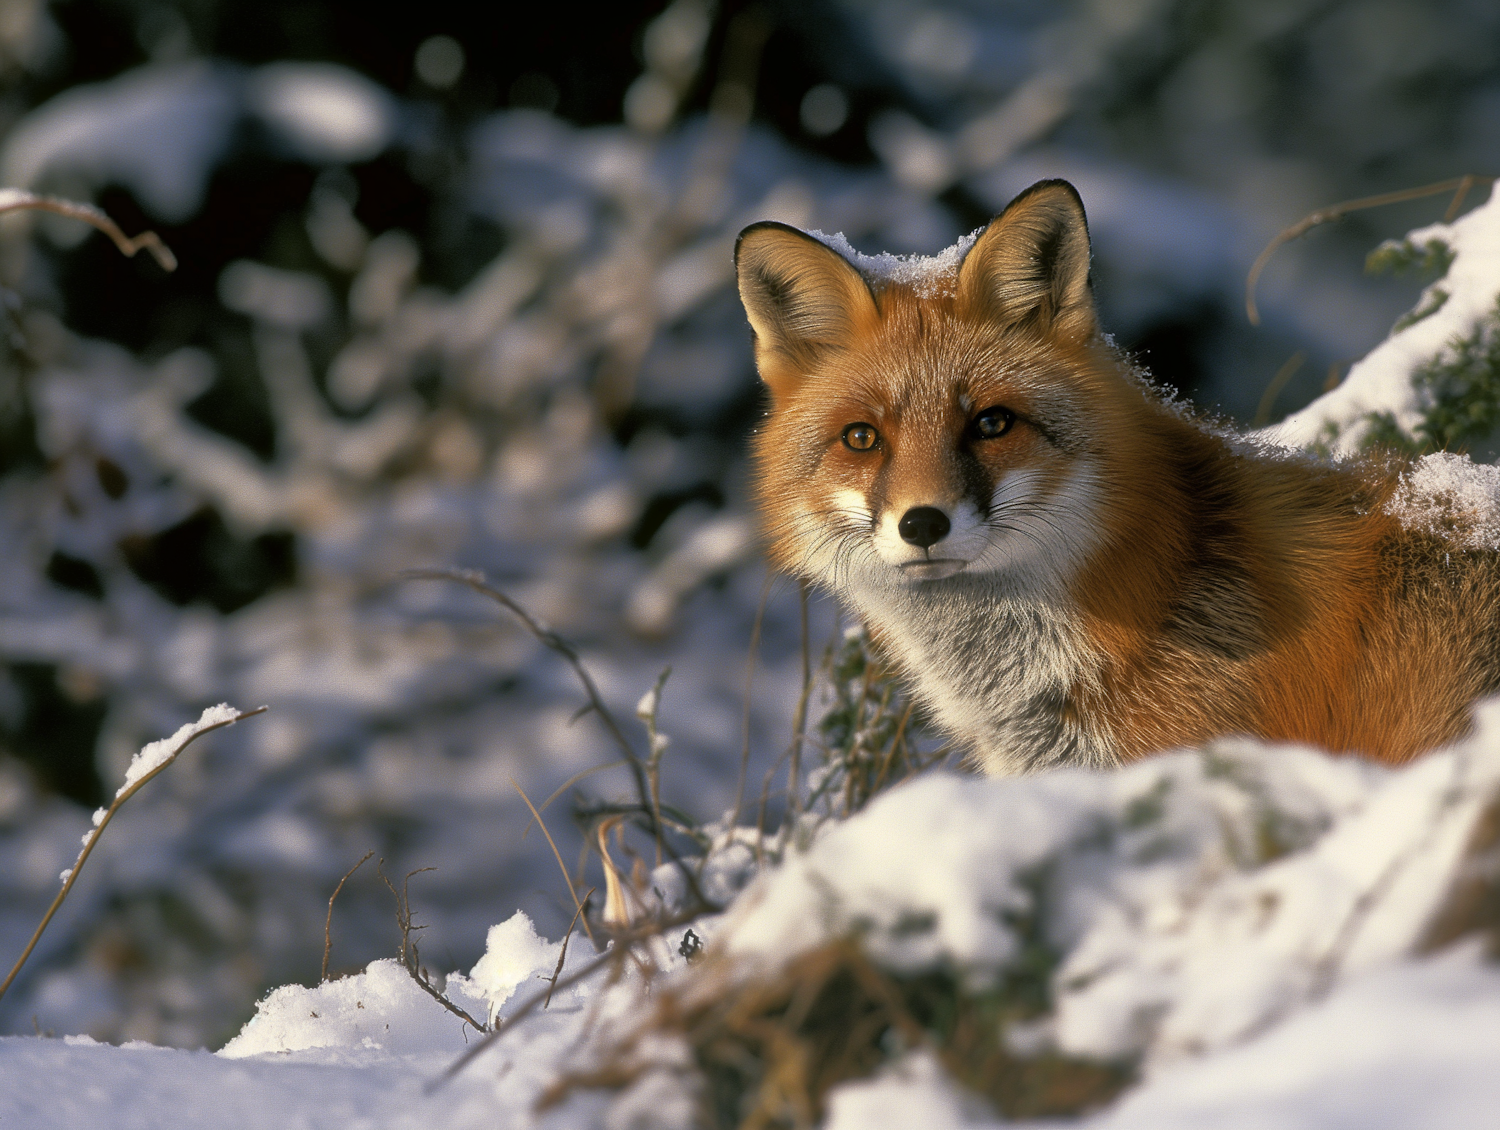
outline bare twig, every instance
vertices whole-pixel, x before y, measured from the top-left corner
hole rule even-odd
[[[426,927],[413,925],[413,916],[409,901],[409,879],[416,874],[435,871],[435,867],[416,868],[406,873],[400,892],[383,872],[383,857],[377,861],[377,873],[396,899],[398,925],[401,931],[400,961],[413,981],[427,994],[450,1013],[468,1024],[480,1033],[487,1033],[490,1026],[477,1020],[436,988],[421,965],[418,947],[412,934]]]
[[[87,223],[108,236],[126,257],[133,257],[141,249],[147,250],[163,270],[170,272],[176,269],[177,261],[170,249],[163,243],[154,231],[146,231],[134,237],[127,237],[115,222],[101,210],[92,205],[46,196],[40,196],[15,188],[0,189],[0,214],[21,210],[38,210],[50,212]]]
[[[1313,227],[1342,218],[1352,212],[1426,197],[1453,191],[1455,195],[1445,215],[1445,222],[1452,220],[1470,188],[1477,183],[1492,184],[1496,177],[1468,173],[1464,176],[1428,185],[1341,202],[1315,211],[1279,232],[1260,254],[1250,269],[1246,284],[1246,312],[1251,325],[1260,325],[1260,317],[1254,294],[1258,278],[1278,248],[1284,244],[1303,235]]]
[[[461,1055],[439,1076],[424,1087],[424,1093],[431,1094],[460,1072],[500,1036],[549,999],[555,990],[569,987],[585,979],[611,961],[623,961],[637,942],[654,937],[677,926],[692,922],[700,915],[697,911],[690,911],[659,922],[646,924],[637,930],[616,935],[613,946],[581,968],[549,985],[548,990],[535,992],[502,1022],[497,1020],[484,1036]]]
[[[61,888],[46,912],[27,945],[0,987],[0,999],[4,995],[33,951],[48,924],[67,896],[103,832],[119,809],[145,785],[172,764],[183,750],[204,734],[226,727],[244,719],[265,712],[269,707],[263,706],[237,714],[232,718],[205,726],[192,732],[182,743],[155,766],[119,792],[90,833],[77,860],[67,873]]]
[[[559,957],[550,981],[549,989],[542,1005],[544,1010],[549,1006],[551,997],[564,966],[568,945],[574,928],[584,913],[584,909],[598,888],[591,888],[580,903],[562,941]]]
[[[487,583],[482,573],[476,570],[446,569],[409,569],[399,574],[406,579],[442,580],[463,584],[499,604],[516,617],[539,642],[564,658],[583,687],[592,708],[623,755],[632,775],[642,805],[651,806],[651,794],[646,768],[603,699],[577,652],[568,641],[539,622],[515,600]],[[718,909],[704,894],[693,869],[688,866],[669,839],[663,839],[663,846],[672,863],[680,869],[694,899],[705,908]],[[652,833],[660,835],[660,828],[653,823]]]
[[[328,971],[331,946],[331,916],[334,903],[345,883],[366,861],[374,855],[374,849],[371,849],[352,867],[343,876],[329,899],[327,918],[325,922],[325,943],[322,960],[320,976],[320,983],[328,981]]]
[[[761,593],[751,633],[746,665],[744,699],[744,713],[741,756],[732,817],[728,823],[731,829],[738,825],[748,776],[750,749],[753,680],[765,613],[774,580],[774,574],[768,571]]]
[[[1267,385],[1252,421],[1252,427],[1262,427],[1269,422],[1275,401],[1290,380],[1300,369],[1306,358],[1306,351],[1298,350],[1279,368]]]
[[[568,889],[577,909],[577,914],[581,914],[582,904],[577,895],[573,881],[566,868],[555,842],[537,810],[525,792],[514,778],[510,777],[510,782],[530,810],[535,821],[539,826],[552,849]],[[586,917],[583,921],[585,931],[593,944],[597,945],[590,929]]]

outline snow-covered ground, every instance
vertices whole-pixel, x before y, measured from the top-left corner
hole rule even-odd
[[[896,975],[944,967],[970,987],[993,983],[1022,956],[1019,922],[1055,956],[1051,1012],[1006,1031],[1016,1055],[1056,1054],[1137,1065],[1141,1079],[1112,1106],[1071,1124],[1093,1128],[1248,1127],[1490,1127],[1500,1052],[1500,973],[1491,956],[1497,922],[1469,887],[1479,882],[1493,901],[1495,821],[1500,808],[1500,704],[1482,708],[1474,737],[1396,772],[1307,750],[1237,741],[1149,760],[1120,772],[1067,771],[993,782],[939,773],[895,788],[752,883],[724,915],[680,926],[639,952],[657,970],[647,989],[640,967],[607,962],[572,985],[596,958],[581,934],[574,938],[551,1005],[505,1024],[555,973],[558,949],[519,914],[491,931],[485,956],[468,975],[447,978],[448,997],[482,1022],[498,1015],[502,1032],[451,1080],[443,1076],[479,1035],[422,991],[399,963],[387,958],[346,979],[274,990],[242,1032],[216,1054],[68,1038],[9,1037],[0,1042],[0,1121],[25,1127],[293,1126],[693,1126],[700,1087],[688,1048],[668,1031],[652,1038],[648,1068],[623,1092],[579,1090],[543,1112],[535,1104],[561,1073],[585,1069],[654,1014],[654,1001],[763,976],[823,943],[857,931],[875,960]],[[897,1057],[876,1079],[845,1084],[831,1094],[828,1125],[839,1130],[998,1125],[994,1111],[947,1080],[925,1048]],[[690,966],[675,951],[689,927],[706,939],[711,960]]]

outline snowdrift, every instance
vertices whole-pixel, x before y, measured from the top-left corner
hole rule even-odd
[[[337,1125],[688,1126],[709,1124],[716,1051],[676,1021],[705,999],[733,1000],[824,947],[854,938],[893,985],[941,973],[959,994],[994,1001],[1008,1061],[1109,1065],[1126,1085],[1120,1098],[1079,1123],[1089,1127],[1404,1125],[1488,1126],[1495,1064],[1500,1063],[1500,971],[1489,960],[1500,937],[1495,864],[1500,850],[1500,702],[1482,707],[1472,739],[1396,772],[1307,750],[1239,741],[1157,758],[1116,773],[1068,771],[994,782],[939,774],[895,788],[756,879],[725,913],[690,926],[708,944],[697,962],[681,957],[682,926],[568,986],[565,978],[596,959],[578,936],[550,1006],[504,1024],[556,970],[559,944],[539,938],[523,915],[491,931],[488,952],[468,976],[450,976],[447,992],[476,1015],[500,1017],[501,1035],[455,1078],[425,1094],[477,1035],[425,994],[394,960],[316,987],[287,986],[270,993],[244,1031],[217,1054],[27,1038],[0,1040],[0,1118],[17,1125]],[[829,1127],[982,1126],[1000,1121],[992,1102],[954,1082],[937,1040],[897,1047],[886,1036],[886,1065],[874,1078],[833,1087],[826,1106]],[[737,1100],[747,1107],[764,1098],[768,1082],[747,1073]],[[612,1064],[614,1087],[587,1087]]]

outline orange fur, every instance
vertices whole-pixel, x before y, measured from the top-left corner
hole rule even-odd
[[[1400,524],[1386,509],[1404,466],[1387,458],[1337,462],[1261,447],[1214,429],[1158,397],[1098,333],[1087,283],[1088,233],[1072,186],[1047,181],[1020,197],[984,231],[957,269],[903,280],[862,273],[832,249],[781,225],[755,225],[742,235],[736,263],[772,408],[755,441],[758,498],[776,564],[839,591],[876,628],[936,719],[972,746],[976,761],[994,773],[1069,763],[1109,764],[1234,733],[1301,742],[1397,763],[1463,734],[1471,700],[1500,684],[1495,627],[1500,581],[1496,554]]]

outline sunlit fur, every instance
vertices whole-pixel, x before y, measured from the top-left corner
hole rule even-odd
[[[937,720],[992,774],[1063,764],[1107,765],[1233,733],[1308,743],[1397,762],[1465,733],[1470,701],[1497,688],[1496,612],[1500,578],[1495,556],[1399,526],[1384,508],[1402,468],[1390,460],[1339,463],[1261,447],[1206,426],[1153,393],[1099,335],[1087,291],[1087,231],[1072,187],[1049,181],[1022,197],[981,237],[956,277],[919,286],[865,278],[830,250],[788,230],[760,224],[741,237],[740,280],[772,406],[755,439],[756,489],[773,559],[781,568],[832,589],[861,614]],[[950,516],[952,532],[926,550],[901,538],[896,524],[909,509],[932,506]],[[997,405],[1017,419],[1005,435],[980,440],[970,428],[975,413]],[[844,428],[858,421],[878,429],[876,447],[858,452],[843,443]]]

